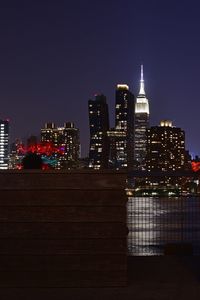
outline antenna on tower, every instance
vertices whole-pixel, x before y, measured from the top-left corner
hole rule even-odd
[[[144,82],[144,71],[143,64],[141,64],[141,75],[140,84],[140,88],[139,95],[145,95]]]

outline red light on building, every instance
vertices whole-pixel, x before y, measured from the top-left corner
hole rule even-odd
[[[19,164],[16,166],[17,170],[22,170],[23,168],[22,164]]]
[[[195,172],[200,171],[200,162],[193,162],[191,163],[192,167],[192,170]]]
[[[43,164],[42,167],[42,169],[43,171],[48,170],[50,169],[48,165],[47,164]]]
[[[36,153],[40,155],[52,156],[53,154],[58,153],[56,154],[64,155],[65,151],[66,150],[62,147],[56,147],[51,143],[37,143],[39,144],[32,145],[28,147],[23,146],[25,145],[20,144],[17,148],[17,152],[25,155],[27,153]]]

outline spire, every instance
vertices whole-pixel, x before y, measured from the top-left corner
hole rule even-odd
[[[141,75],[140,84],[140,88],[139,95],[145,95],[144,83],[143,72],[143,63],[141,66]]]

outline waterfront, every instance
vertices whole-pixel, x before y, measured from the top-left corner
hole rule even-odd
[[[168,243],[176,243],[187,242],[192,244],[193,246],[194,255],[200,255],[200,197],[182,197],[166,198],[144,197],[130,197],[127,204],[128,224],[129,231],[128,238],[128,255],[139,256],[163,255],[164,245]]]

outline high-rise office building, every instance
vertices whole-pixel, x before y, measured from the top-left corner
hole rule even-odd
[[[185,144],[185,132],[181,128],[177,128],[172,126],[172,122],[167,120],[160,121],[160,126],[155,126],[147,129],[147,147],[146,166],[148,171],[168,171],[172,170],[172,171],[184,169],[187,163],[186,157]]]
[[[9,121],[7,120],[0,120],[0,169],[3,170],[8,169],[9,159]]]
[[[109,168],[114,169],[128,168],[127,167],[127,150],[126,152],[127,146],[127,136],[125,131],[121,131],[114,129],[116,128],[112,128],[107,132],[109,143]]]
[[[25,150],[24,152],[25,147],[20,139],[16,139],[10,146],[9,163],[9,169],[21,169],[22,167],[22,163],[21,165],[22,159],[23,159],[25,155]]]
[[[50,143],[54,148],[55,152],[53,156],[57,162],[55,164],[55,169],[67,169],[76,168],[80,154],[80,146],[79,129],[75,128],[74,123],[70,122],[66,122],[63,127],[58,127],[53,123],[46,123],[44,128],[41,129],[41,141],[45,143]]]
[[[60,140],[61,144],[65,147],[65,156],[67,160],[68,161],[72,161],[77,162],[80,157],[80,144],[79,129],[75,128],[75,127],[74,123],[70,122],[68,122],[64,124],[64,127],[60,129],[61,133]]]
[[[95,169],[102,169],[108,167],[109,147],[107,133],[109,129],[109,119],[108,106],[106,101],[106,97],[103,95],[96,95],[94,100],[89,100],[88,103],[89,118],[90,134],[90,139],[89,162],[89,167]]]
[[[141,70],[140,89],[139,94],[136,99],[135,108],[135,127],[134,148],[134,157],[136,164],[136,168],[141,169],[146,169],[145,165],[146,151],[147,142],[146,131],[149,126],[149,102],[146,96],[144,84],[143,69],[143,65],[141,66]]]
[[[130,91],[128,85],[124,84],[118,84],[116,91],[115,114],[115,128],[109,131],[108,130],[108,134],[110,145],[110,158],[109,156],[110,165],[116,169],[127,168],[132,168],[134,160],[134,95]]]
[[[50,142],[54,144],[57,143],[56,140],[56,133],[55,133],[57,130],[55,123],[45,123],[45,127],[41,129],[41,141],[44,142]]]

